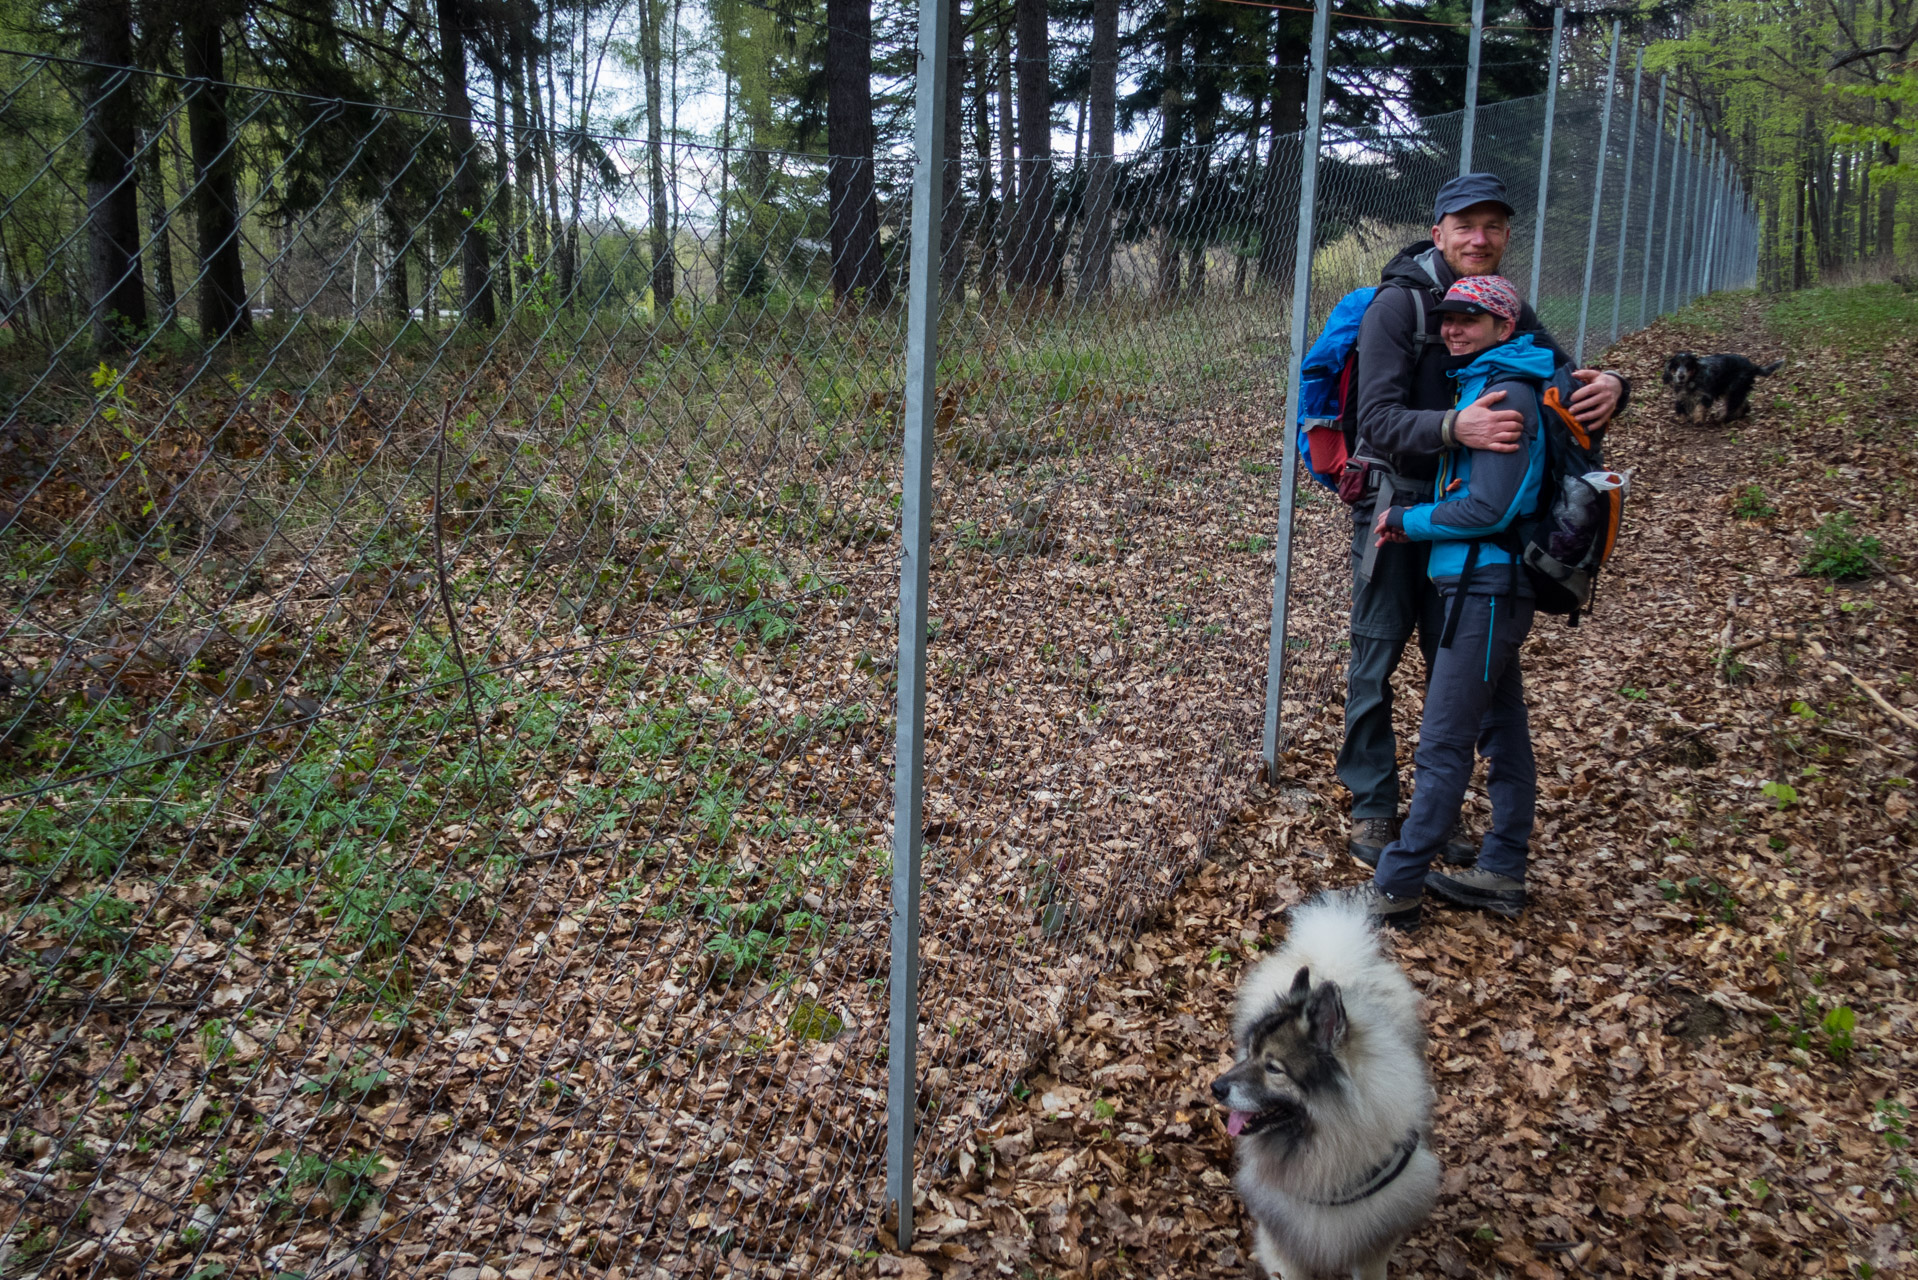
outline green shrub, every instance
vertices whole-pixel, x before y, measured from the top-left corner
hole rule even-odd
[[[1830,515],[1810,532],[1811,549],[1801,563],[1802,572],[1838,580],[1854,580],[1869,576],[1873,569],[1872,561],[1883,553],[1879,539],[1856,532],[1855,518],[1849,511]]]

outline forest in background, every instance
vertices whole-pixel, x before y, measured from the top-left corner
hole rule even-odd
[[[0,297],[14,329],[34,328],[34,291],[90,303],[93,346],[108,350],[178,320],[206,340],[242,333],[297,291],[269,297],[261,265],[287,252],[289,231],[324,207],[374,227],[369,280],[393,318],[433,322],[444,308],[489,328],[529,289],[546,305],[593,299],[668,317],[688,289],[708,301],[763,290],[795,242],[822,250],[815,293],[885,303],[904,271],[881,229],[903,216],[917,10],[896,0],[585,0],[573,7],[501,0],[93,1],[49,6],[10,1],[0,12],[8,133],[0,168],[14,191],[0,239]],[[1280,155],[1303,122],[1309,11],[1240,1],[964,0],[953,5],[947,125],[946,278],[981,295],[1063,286],[1065,244],[1080,225],[1079,288],[1105,288],[1112,246],[1194,230],[1190,206],[1203,201],[1206,237],[1227,240],[1264,282],[1287,272],[1297,173]],[[1918,0],[1830,0],[1823,4],[1691,0],[1570,12],[1562,84],[1570,91],[1602,87],[1612,20],[1623,20],[1625,46],[1646,45],[1647,106],[1653,74],[1669,74],[1668,121],[1685,105],[1696,141],[1716,142],[1763,201],[1765,284],[1802,284],[1854,264],[1908,253],[1918,212],[1906,149],[1918,104]],[[1333,140],[1376,128],[1407,130],[1464,104],[1469,4],[1361,2],[1340,7],[1329,61],[1328,124]],[[1496,0],[1486,8],[1480,104],[1543,91],[1551,8]],[[49,280],[49,265],[84,222],[87,269]],[[1179,292],[1179,265],[1161,251],[1161,291]],[[694,271],[684,241],[706,242]]]

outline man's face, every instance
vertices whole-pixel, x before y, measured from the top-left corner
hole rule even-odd
[[[1463,356],[1484,351],[1511,337],[1516,327],[1514,323],[1489,313],[1475,315],[1456,312],[1442,312],[1440,319],[1441,338],[1452,356]]]
[[[1502,206],[1492,203],[1482,203],[1458,212],[1445,215],[1433,229],[1432,238],[1447,263],[1457,277],[1497,274],[1510,239],[1510,217]]]

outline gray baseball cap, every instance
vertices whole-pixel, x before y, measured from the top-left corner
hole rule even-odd
[[[1447,214],[1459,212],[1478,204],[1493,203],[1504,208],[1509,216],[1516,212],[1508,200],[1504,183],[1496,175],[1485,172],[1471,172],[1447,181],[1439,190],[1435,204],[1434,223],[1442,220]]]

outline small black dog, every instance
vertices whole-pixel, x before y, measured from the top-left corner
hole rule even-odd
[[[1747,401],[1758,377],[1771,375],[1783,365],[1783,359],[1761,367],[1742,355],[1727,353],[1699,357],[1690,352],[1678,352],[1668,359],[1661,380],[1673,390],[1678,414],[1689,420],[1708,417],[1715,402],[1723,404],[1719,422],[1729,422],[1745,415],[1748,409]]]

